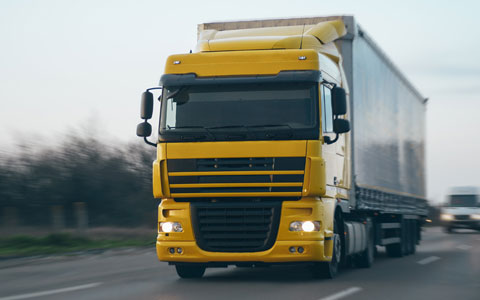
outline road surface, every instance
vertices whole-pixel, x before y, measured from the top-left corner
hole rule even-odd
[[[417,248],[417,253],[403,258],[387,258],[381,247],[372,269],[346,269],[333,280],[313,280],[302,267],[240,268],[231,267],[227,269],[208,269],[203,279],[186,280],[178,278],[173,267],[157,261],[153,249],[132,249],[111,251],[96,255],[60,256],[40,258],[17,259],[0,261],[0,300],[33,299],[165,299],[173,300],[190,299],[263,299],[299,299],[320,300],[353,299],[357,300],[370,299],[463,299],[480,300],[480,233],[466,230],[453,234],[443,233],[440,228],[429,228],[424,231],[422,244]]]

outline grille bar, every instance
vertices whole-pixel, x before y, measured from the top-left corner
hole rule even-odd
[[[214,183],[192,184],[171,184],[170,187],[173,188],[196,188],[217,187],[301,187],[303,184],[300,182],[293,182],[277,183],[271,182],[269,183]]]
[[[261,241],[265,240],[268,236],[266,233],[259,233],[253,234],[255,233],[241,234],[243,233],[233,235],[229,233],[229,234],[208,233],[210,234],[204,234],[203,236],[205,239],[209,239],[213,240],[217,239],[218,240],[233,240],[238,239],[242,240],[249,239],[257,239]]]
[[[170,172],[169,171],[168,176],[203,176],[236,175],[287,175],[304,174],[304,173],[303,169],[302,171],[226,171],[204,172]]]
[[[167,159],[167,165],[170,196],[176,198],[237,197],[301,197],[305,171],[305,157],[262,157],[246,158],[235,158],[182,159]]]
[[[192,193],[171,193],[172,198],[202,198],[207,197],[211,198],[220,197],[251,197],[253,193],[257,197],[276,197],[274,196],[283,197],[289,197],[289,196],[293,197],[295,196],[299,197],[303,194],[300,192],[259,192],[251,193],[253,192],[240,193],[237,192],[233,193],[200,193],[196,194]]]
[[[248,217],[263,216],[263,217],[272,215],[272,211],[258,210],[259,209],[254,210],[246,209],[240,210],[223,209],[225,210],[219,209],[216,209],[212,210],[203,210],[198,212],[199,217],[214,217],[218,216],[227,217],[235,216]]]
[[[269,231],[270,229],[269,224],[265,225],[248,225],[232,224],[220,226],[222,225],[218,224],[216,225],[204,225],[202,226],[202,230],[212,232],[232,232],[243,231],[256,232]]]

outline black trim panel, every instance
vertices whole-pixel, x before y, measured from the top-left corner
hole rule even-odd
[[[251,202],[221,203],[191,203],[191,211],[192,223],[197,243],[200,248],[206,251],[215,252],[256,252],[268,250],[274,245],[277,236],[281,212],[281,202],[275,201],[256,203]]]

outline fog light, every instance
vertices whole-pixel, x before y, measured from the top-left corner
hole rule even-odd
[[[302,254],[304,252],[304,248],[302,247],[298,247],[298,253]]]
[[[295,247],[290,247],[289,249],[290,253],[295,253],[296,251]]]
[[[177,248],[177,253],[182,254],[183,253],[183,249],[181,248]]]
[[[175,248],[169,248],[168,250],[170,254],[175,254]]]

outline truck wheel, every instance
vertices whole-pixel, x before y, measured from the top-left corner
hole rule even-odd
[[[411,254],[415,254],[416,253],[417,239],[417,223],[416,221],[412,221],[411,232],[410,231],[411,237]]]
[[[406,220],[405,223],[405,238],[406,242],[405,249],[405,254],[408,255],[412,254],[413,252],[413,235],[412,224],[411,220]]]
[[[401,230],[402,242],[403,247],[402,248],[402,256],[406,256],[410,254],[409,252],[410,247],[410,243],[409,228],[410,228],[408,220],[402,220],[402,226]]]
[[[450,234],[453,233],[453,229],[450,227],[445,227],[444,230],[445,232]]]
[[[406,249],[405,251],[406,246],[405,231],[405,222],[403,221],[399,224],[401,224],[400,233],[399,231],[400,242],[398,243],[386,245],[386,251],[388,256],[393,257],[403,257],[406,253]]]
[[[340,236],[340,230],[339,225],[337,219],[335,219],[334,224],[333,247],[332,260],[329,262],[322,262],[314,263],[313,269],[312,271],[313,277],[318,278],[325,278],[332,279],[337,275],[339,268],[340,263],[342,259],[342,244]]]
[[[191,265],[175,265],[176,271],[179,277],[184,278],[201,278],[204,274],[206,269],[207,268],[203,266]]]
[[[355,261],[356,265],[362,268],[370,268],[372,265],[374,261],[375,251],[375,241],[374,237],[373,226],[369,229],[367,240],[367,248],[357,257]]]

